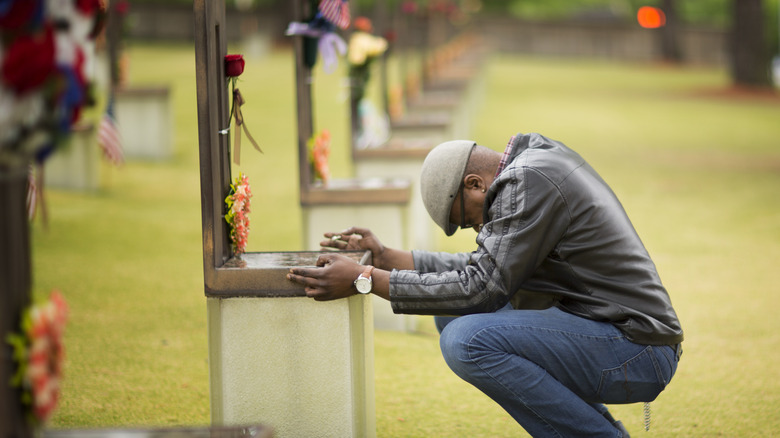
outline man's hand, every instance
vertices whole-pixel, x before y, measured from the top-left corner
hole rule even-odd
[[[382,260],[382,256],[386,249],[379,240],[369,229],[360,227],[351,227],[339,233],[330,232],[323,234],[327,239],[320,242],[320,246],[324,248],[331,248],[341,250],[367,250],[371,251],[373,264],[378,267],[383,268]]]
[[[348,297],[357,293],[353,283],[363,271],[364,267],[358,264],[349,258],[335,253],[323,253],[317,260],[315,268],[291,268],[287,276],[289,280],[303,285],[307,296],[319,301],[325,301]]]

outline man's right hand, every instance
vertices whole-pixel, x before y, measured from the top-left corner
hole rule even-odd
[[[342,250],[370,250],[374,259],[381,257],[384,247],[376,236],[368,228],[355,227],[351,227],[340,232],[328,232],[324,234],[327,239],[320,242],[321,247],[326,248],[332,248]]]
[[[386,270],[399,269],[413,269],[413,262],[411,252],[390,249],[385,247],[369,228],[355,227],[354,226],[340,232],[328,232],[324,234],[327,239],[320,242],[321,247],[342,250],[369,250],[372,254],[372,264],[378,268]]]

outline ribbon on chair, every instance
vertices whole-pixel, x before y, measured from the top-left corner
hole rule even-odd
[[[240,165],[241,128],[243,130],[249,140],[257,151],[263,154],[263,152],[248,130],[241,111],[241,107],[245,102],[238,88],[233,88],[233,101],[231,117],[235,120],[234,149],[233,153],[235,165]]]
[[[347,44],[337,34],[330,32],[325,34],[319,39],[318,48],[323,60],[323,70],[329,74],[334,71],[338,63],[338,55],[345,55],[347,51]]]
[[[323,60],[323,70],[329,74],[334,71],[338,63],[338,57],[346,54],[347,50],[347,44],[340,36],[331,31],[332,26],[315,26],[310,23],[292,22],[288,24],[285,35],[289,36],[296,35],[318,38],[318,51]]]

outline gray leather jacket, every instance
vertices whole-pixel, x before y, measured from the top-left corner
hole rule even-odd
[[[543,308],[554,304],[563,310],[588,319],[611,322],[636,343],[656,345],[674,345],[683,341],[683,333],[669,296],[660,279],[655,266],[615,194],[582,157],[561,143],[537,134],[517,134],[510,161],[488,190],[484,216],[484,225],[476,240],[478,247],[475,252],[455,254],[413,251],[415,271],[393,271],[390,280],[390,296],[393,309],[396,313],[459,315],[497,311],[511,301],[514,308]]]

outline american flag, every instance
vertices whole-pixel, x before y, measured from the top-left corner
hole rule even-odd
[[[114,113],[114,99],[113,92],[109,99],[105,113],[99,127],[97,136],[98,144],[102,149],[105,157],[111,162],[116,165],[120,164],[124,161],[122,144],[120,135]]]
[[[318,8],[320,13],[326,20],[342,29],[348,28],[350,23],[351,17],[348,0],[322,0],[320,3]]]

